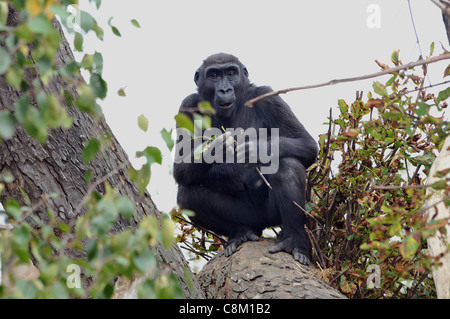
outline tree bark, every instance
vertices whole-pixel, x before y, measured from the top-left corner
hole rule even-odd
[[[434,236],[428,238],[427,243],[431,256],[438,258],[440,265],[435,269],[433,269],[433,276],[435,283],[437,295],[439,299],[450,299],[450,221],[450,206],[446,205],[444,201],[450,196],[450,192],[448,188],[441,190],[435,190],[430,187],[427,190],[427,217],[428,221],[446,219],[447,221],[446,230],[446,234],[438,233]],[[450,149],[450,136],[448,136],[442,148],[441,152],[432,165],[430,171],[428,184],[430,185],[445,178],[450,178]],[[446,175],[442,177],[435,176],[437,172],[444,172],[447,171]]]
[[[0,199],[2,203],[8,198],[13,198],[23,205],[28,201],[34,209],[33,215],[46,223],[50,220],[46,212],[47,208],[56,213],[61,222],[75,225],[77,218],[85,212],[83,202],[88,191],[84,176],[90,166],[93,181],[101,181],[95,190],[104,194],[103,178],[109,173],[108,183],[122,195],[129,197],[135,203],[136,215],[129,221],[122,218],[114,225],[113,232],[120,232],[128,227],[135,228],[142,216],[150,214],[159,217],[160,213],[155,206],[149,194],[141,195],[127,173],[131,165],[127,156],[104,120],[97,122],[88,114],[80,111],[77,107],[68,106],[67,111],[73,120],[73,126],[67,130],[61,128],[49,131],[47,143],[42,144],[30,136],[20,124],[17,128],[15,134],[11,139],[3,140],[0,145],[0,174],[9,173],[14,177],[13,183],[8,184]],[[203,298],[198,283],[189,269],[188,265],[178,247],[174,245],[171,249],[165,249],[161,244],[152,248],[160,269],[167,269],[175,274],[187,298]],[[111,136],[111,143],[92,160],[89,167],[82,161],[82,151],[88,140],[94,137],[100,138],[102,136]],[[60,92],[69,91],[76,99],[78,95],[76,86],[63,80],[61,76],[55,76],[45,88],[47,94],[51,94],[59,98],[61,105],[66,105]],[[23,94],[7,84],[3,75],[0,79],[0,109],[13,111],[15,101]],[[63,34],[60,24],[54,19],[54,27],[60,32],[62,39],[55,61],[58,67],[65,65],[74,60],[70,47]],[[75,258],[85,258],[85,251],[73,250],[66,252]],[[30,71],[25,74],[29,84],[40,75]],[[53,193],[60,195],[56,198],[44,197]],[[8,21],[15,21],[14,16],[10,16]],[[192,278],[185,279],[185,273]],[[81,76],[78,81],[83,82]],[[32,220],[28,219],[34,227]],[[32,104],[35,102],[32,96]]]
[[[450,44],[450,1],[448,0],[431,0],[432,2],[442,10],[442,14],[444,25],[445,26],[448,39],[448,40]]]
[[[49,131],[47,143],[42,144],[33,138],[19,124],[13,137],[0,143],[0,174],[10,173],[15,180],[7,185],[0,198],[0,202],[4,203],[7,198],[13,198],[21,204],[33,207],[33,216],[44,222],[48,222],[47,208],[56,213],[61,222],[74,225],[78,217],[85,213],[83,204],[90,186],[85,181],[84,176],[88,169],[92,169],[92,181],[100,183],[94,189],[100,193],[105,191],[103,182],[106,181],[122,195],[129,197],[135,203],[136,215],[129,221],[121,218],[113,228],[113,232],[120,232],[127,228],[135,228],[144,215],[149,214],[159,217],[160,213],[147,192],[142,196],[127,174],[130,164],[127,156],[104,120],[96,121],[88,114],[81,111],[76,107],[66,105],[68,114],[73,118],[73,126],[69,129],[57,129]],[[302,266],[286,253],[269,254],[268,249],[274,244],[267,240],[257,242],[245,243],[240,250],[229,258],[224,257],[223,253],[218,255],[204,267],[199,277],[202,287],[192,273],[178,246],[174,245],[171,249],[165,249],[161,244],[152,248],[158,263],[158,268],[173,272],[177,278],[186,298],[204,298],[203,290],[208,298],[346,298],[317,277],[320,273],[308,267]],[[105,149],[98,153],[88,166],[82,161],[82,152],[85,145],[92,137],[111,136],[111,141]],[[61,105],[66,104],[60,92],[69,91],[74,98],[78,98],[77,87],[72,83],[66,83],[60,75],[50,80],[45,89],[47,94],[51,94],[59,98]],[[14,110],[14,102],[24,94],[7,84],[4,77],[0,76],[0,110]],[[53,26],[60,32],[62,39],[55,61],[58,67],[66,65],[75,60],[65,37],[56,19]],[[136,288],[142,277],[132,280],[119,281],[114,298],[137,298]],[[66,252],[73,258],[86,258],[85,251],[71,249]],[[36,72],[27,71],[25,75],[28,84],[40,76]],[[7,20],[14,23],[16,17],[10,16]],[[77,82],[81,84],[84,80],[80,77]],[[56,197],[48,196],[51,194],[60,194]],[[33,96],[31,103],[36,106]],[[29,222],[34,226],[33,221],[29,218]]]
[[[284,252],[273,254],[269,253],[269,249],[274,245],[274,240],[265,239],[255,242],[246,242],[230,257],[225,257],[223,252],[217,255],[205,265],[198,275],[198,279],[207,299],[292,299],[345,299],[346,297],[326,283],[321,277],[321,271],[298,263],[291,255]]]

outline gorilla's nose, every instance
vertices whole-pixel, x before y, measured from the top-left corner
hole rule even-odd
[[[223,95],[227,95],[232,93],[232,89],[230,88],[226,89],[221,89],[219,90],[219,94]]]

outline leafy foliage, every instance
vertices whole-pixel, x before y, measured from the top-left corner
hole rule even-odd
[[[441,116],[446,108],[447,88],[440,92],[437,97],[427,92],[424,84],[426,67],[421,77],[412,70],[393,74],[385,83],[376,80],[373,84],[373,91],[368,93],[366,101],[362,101],[362,93],[350,106],[345,100],[338,100],[338,117],[333,119],[331,109],[328,133],[321,135],[319,140],[320,152],[316,163],[309,170],[306,207],[308,222],[308,232],[312,248],[313,263],[323,269],[329,276],[329,283],[351,298],[400,298],[435,297],[435,291],[431,270],[439,265],[439,259],[433,259],[428,255],[426,239],[437,232],[444,232],[448,220],[426,221],[424,204],[428,172],[444,140],[450,134],[450,124]],[[170,213],[179,226],[177,240],[184,249],[193,253],[193,259],[200,258],[210,259],[220,249],[224,239],[203,229],[196,228],[183,215],[189,216],[190,212],[175,210]],[[179,114],[176,119],[178,125],[193,132],[193,122]],[[375,287],[370,283],[373,265],[379,268],[380,287]],[[446,179],[428,186],[437,189],[443,189],[449,195],[450,187]],[[399,51],[395,51],[391,57],[392,64],[400,66]]]
[[[352,298],[392,298],[435,297],[434,284],[429,272],[440,263],[428,256],[426,239],[438,231],[443,232],[447,220],[426,221],[424,204],[425,198],[425,186],[430,167],[445,138],[450,132],[450,124],[440,115],[448,105],[443,100],[427,93],[424,84],[426,72],[420,77],[413,70],[394,74],[385,84],[377,81],[373,85],[373,92],[368,92],[366,103],[359,98],[350,105],[343,100],[338,100],[339,116],[333,120],[330,112],[328,133],[320,136],[320,154],[316,165],[309,170],[309,231],[314,253],[314,261],[324,268],[333,269],[331,283]],[[369,289],[367,283],[370,273],[366,270],[371,264],[380,267],[381,287]],[[444,180],[429,186],[436,189],[443,188],[449,193],[450,185]],[[398,66],[398,50],[392,54],[392,62]]]
[[[176,278],[158,269],[151,247],[161,244],[169,249],[174,243],[174,224],[167,215],[158,219],[153,216],[145,216],[134,229],[118,230],[113,227],[119,219],[132,220],[135,215],[135,204],[130,198],[121,195],[106,182],[92,180],[92,172],[90,168],[85,176],[88,192],[83,201],[87,212],[72,223],[66,223],[45,202],[65,194],[44,194],[40,202],[33,206],[24,190],[20,188],[22,206],[17,199],[5,198],[2,193],[14,179],[10,174],[0,174],[0,195],[14,230],[0,230],[0,252],[2,259],[2,268],[5,280],[0,283],[0,298],[67,298],[72,297],[95,298],[110,298],[114,292],[115,279],[122,277],[132,280],[138,275],[146,276],[138,288],[139,297],[162,298],[175,298],[184,297]],[[67,110],[72,106],[91,115],[97,122],[103,118],[99,103],[108,95],[108,86],[102,76],[103,68],[103,58],[101,53],[85,54],[80,61],[71,61],[67,64],[58,62],[55,58],[63,37],[54,26],[56,18],[64,25],[67,31],[74,34],[74,49],[82,53],[84,36],[91,31],[102,41],[104,32],[90,14],[79,9],[77,1],[65,0],[0,1],[0,76],[21,94],[12,107],[0,110],[0,143],[13,137],[18,126],[23,126],[27,133],[43,144],[47,141],[49,129],[69,129],[74,123]],[[129,175],[143,194],[150,180],[151,165],[162,161],[161,151],[154,147],[147,147],[144,151],[136,153],[138,157],[144,157],[146,161],[141,169],[130,168]],[[85,143],[81,158],[88,165],[107,147],[112,137],[92,138]],[[40,269],[36,278],[26,279],[16,277],[14,269],[22,265],[29,266],[31,260]],[[73,87],[73,91],[61,89],[59,97],[49,94],[46,88],[50,79],[56,78]],[[46,222],[33,214],[38,207],[45,207],[47,215]],[[138,118],[138,126],[145,131],[148,127],[148,121],[143,115]],[[111,24],[112,18],[107,21],[114,35],[121,36],[119,28]],[[82,70],[87,71],[89,80],[85,82],[80,75]],[[96,191],[94,185],[104,184],[105,192]],[[139,29],[139,22],[134,19],[130,22]],[[99,8],[102,0],[91,0]],[[122,88],[117,95],[126,96]],[[163,137],[169,142],[167,131]]]

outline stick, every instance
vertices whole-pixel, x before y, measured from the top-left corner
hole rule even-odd
[[[333,85],[341,83],[358,81],[377,77],[385,75],[390,74],[403,70],[412,68],[416,66],[433,63],[446,59],[450,59],[450,52],[446,52],[438,56],[429,58],[425,60],[421,59],[415,62],[411,62],[405,65],[401,65],[396,67],[387,69],[374,73],[362,76],[353,77],[340,79],[336,79],[326,82],[318,84],[289,88],[271,92],[261,95],[246,102],[245,106],[249,107],[253,107],[253,104],[258,102],[266,98],[283,94],[293,91],[303,90],[316,88]]]

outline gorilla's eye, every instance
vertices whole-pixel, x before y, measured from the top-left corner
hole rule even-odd
[[[219,74],[218,76],[218,72],[214,71],[210,71],[212,72],[209,72],[208,77],[214,79],[218,78]]]

